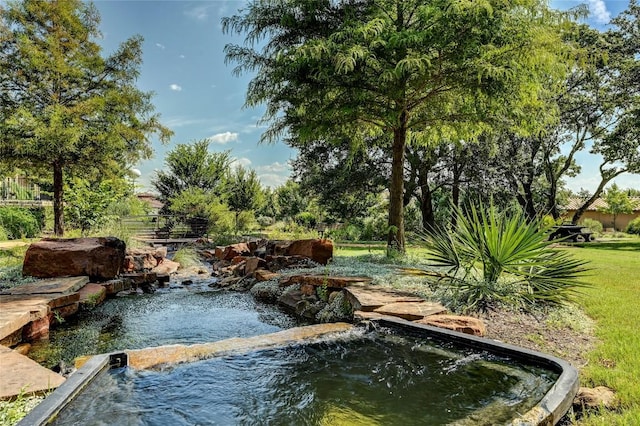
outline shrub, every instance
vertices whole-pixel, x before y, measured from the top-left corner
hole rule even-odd
[[[586,271],[584,262],[573,259],[569,253],[552,249],[546,235],[547,228],[543,227],[539,221],[528,222],[521,210],[501,215],[492,204],[487,207],[480,204],[478,208],[472,206],[464,211],[455,207],[458,226],[455,231],[440,229],[426,236],[431,253],[428,258],[435,265],[448,268],[443,280],[453,298],[463,305],[462,310],[471,311],[486,310],[501,303],[525,306],[539,303],[558,303],[566,301],[576,288],[582,285],[578,280],[581,274]]]
[[[587,218],[582,221],[582,226],[586,227],[590,229],[595,233],[601,234],[603,231],[603,227],[602,223],[596,220]]]
[[[627,233],[632,234],[640,235],[640,217],[638,217],[630,222],[627,227],[626,230]]]
[[[317,223],[317,219],[313,213],[307,212],[306,211],[297,214],[294,219],[296,223],[310,229],[315,227]]]
[[[5,241],[9,239],[7,231],[0,225],[0,241]]]
[[[178,262],[181,269],[187,268],[193,266],[197,266],[201,264],[199,256],[196,250],[190,247],[182,247],[176,251],[173,257],[173,261]]]
[[[0,226],[5,229],[8,239],[31,238],[35,237],[40,233],[41,229],[38,219],[34,216],[30,210],[16,207],[2,207],[0,210]]]

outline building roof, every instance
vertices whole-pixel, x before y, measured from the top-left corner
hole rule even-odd
[[[164,205],[157,197],[155,194],[149,193],[139,193],[135,195],[142,201],[146,202],[151,208],[156,209],[161,209]]]
[[[585,201],[581,198],[570,198],[566,206],[564,206],[564,209],[569,210],[577,210]],[[605,200],[601,198],[597,198],[587,209],[587,211],[596,211],[607,207],[607,204]],[[640,197],[629,197],[630,201],[635,204],[634,211],[640,211]]]

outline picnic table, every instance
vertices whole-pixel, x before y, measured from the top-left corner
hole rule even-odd
[[[554,230],[549,236],[549,240],[559,239],[572,241],[575,242],[587,242],[595,240],[595,236],[593,235],[593,231],[589,228],[578,225],[568,224],[563,224],[565,225],[554,226]]]

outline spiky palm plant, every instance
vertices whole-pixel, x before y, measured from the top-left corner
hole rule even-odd
[[[490,202],[490,206],[471,206],[463,210],[456,207],[457,228],[453,230],[439,229],[424,237],[430,249],[430,259],[434,266],[447,267],[446,279],[452,293],[465,310],[484,310],[499,302],[531,304],[541,301],[555,303],[565,301],[579,287],[583,285],[578,279],[587,270],[584,262],[573,259],[568,253],[551,248],[547,240],[546,229],[539,221],[528,222],[520,210],[501,213]]]

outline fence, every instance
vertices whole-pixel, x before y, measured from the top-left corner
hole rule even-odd
[[[40,187],[36,184],[31,183],[28,178],[16,176],[17,177],[6,177],[0,179],[0,205],[8,206],[31,207],[35,207],[51,205],[51,198],[47,193],[42,193]]]
[[[197,217],[193,217],[173,215],[145,215],[141,216],[129,216],[121,219],[121,224],[123,228],[134,234],[138,238],[144,240],[177,239],[194,239],[206,237],[209,223],[208,219]]]

